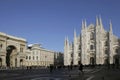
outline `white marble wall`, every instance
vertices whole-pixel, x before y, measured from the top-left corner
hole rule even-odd
[[[96,25],[92,24],[91,24],[87,26],[86,21],[82,21],[82,28],[81,32],[80,39],[78,40],[79,37],[76,36],[76,32],[74,32],[74,40],[73,61],[74,65],[77,65],[78,60],[79,56],[78,55],[78,51],[80,51],[81,51],[80,60],[84,65],[86,65],[90,64],[90,59],[91,57],[94,58],[94,64],[103,64],[105,63],[105,59],[108,59],[108,61],[111,65],[112,64],[115,62],[114,56],[118,55],[117,59],[118,58],[120,57],[119,51],[120,53],[120,49],[119,38],[114,35],[113,36],[112,28],[112,24],[110,21],[110,30],[108,31],[105,30],[102,23],[102,19],[100,18],[96,18]],[[65,50],[64,55],[65,55],[64,58],[65,58],[64,61],[65,63],[68,59],[69,60],[67,51],[69,51],[69,50],[65,44],[64,48],[65,46],[64,52]],[[95,37],[91,40],[90,38],[92,32],[94,36]],[[91,51],[90,46],[93,45],[93,49]],[[82,46],[81,47],[81,49],[79,50],[78,45]],[[117,54],[116,51],[116,50],[118,50]],[[104,51],[107,50],[107,52]],[[107,46],[106,44],[107,42]],[[120,62],[120,59],[119,60]]]

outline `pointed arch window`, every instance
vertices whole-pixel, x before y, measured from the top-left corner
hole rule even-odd
[[[81,45],[79,45],[79,50],[81,50]]]
[[[108,54],[108,50],[105,50],[105,54]]]
[[[94,48],[94,46],[92,45],[90,45],[90,50],[93,50]]]
[[[105,45],[106,46],[108,46],[108,42],[106,40]]]

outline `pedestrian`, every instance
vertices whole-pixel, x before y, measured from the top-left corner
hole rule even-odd
[[[79,71],[83,73],[83,64],[81,63],[79,63]],[[79,74],[80,74],[80,73],[79,72]]]
[[[70,66],[70,70],[72,70],[73,69],[73,65],[71,64]]]
[[[53,70],[53,65],[51,63],[50,67],[50,71],[52,74]]]

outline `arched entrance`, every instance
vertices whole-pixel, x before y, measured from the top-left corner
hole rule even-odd
[[[105,65],[109,64],[109,59],[107,58],[105,58],[104,63]]]
[[[119,69],[119,55],[115,55],[114,58],[114,63],[117,69],[118,67]]]
[[[117,58],[115,58],[115,64],[119,65],[119,59]]]
[[[90,57],[90,65],[95,65],[95,61],[94,57]]]
[[[14,57],[14,55],[16,51],[16,47],[11,45],[7,47],[6,50],[7,51],[6,56],[6,66],[9,67],[13,67],[14,62],[15,61]],[[14,60],[14,61],[13,61],[13,60]]]
[[[23,67],[23,59],[20,59],[20,66]]]

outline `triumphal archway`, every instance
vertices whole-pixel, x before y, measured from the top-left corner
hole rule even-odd
[[[9,35],[8,35],[4,33],[1,33],[0,31],[0,67],[17,67],[24,66],[24,62],[25,58],[26,54],[25,56],[26,44],[26,40],[22,38],[16,37]]]

